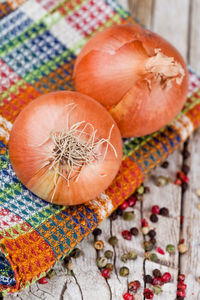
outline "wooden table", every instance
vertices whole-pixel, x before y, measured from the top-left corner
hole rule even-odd
[[[50,280],[47,285],[34,284],[21,293],[4,297],[8,300],[20,299],[25,300],[35,300],[39,299],[52,300],[120,300],[127,289],[127,281],[138,280],[143,284],[139,291],[137,300],[142,299],[144,287],[143,274],[151,274],[153,269],[158,268],[163,272],[168,270],[172,275],[172,282],[163,286],[163,293],[153,299],[176,300],[177,277],[179,270],[186,275],[187,291],[187,300],[200,300],[200,283],[196,280],[200,273],[200,211],[197,206],[200,202],[200,198],[196,196],[195,190],[200,188],[200,130],[191,137],[187,147],[191,154],[186,162],[180,149],[169,158],[169,168],[165,170],[161,168],[156,171],[155,175],[161,175],[170,176],[174,181],[176,173],[185,162],[191,167],[189,189],[183,194],[180,187],[172,183],[159,189],[150,178],[145,184],[151,188],[150,194],[146,194],[142,203],[137,203],[135,210],[136,218],[129,223],[119,218],[115,221],[108,219],[101,224],[102,234],[100,238],[105,242],[105,250],[110,249],[114,251],[114,270],[110,279],[106,280],[102,277],[96,265],[97,253],[93,246],[94,239],[92,234],[78,246],[85,252],[83,256],[74,261],[74,276],[67,276],[66,271],[61,264],[56,266],[57,276]],[[149,28],[163,36],[178,48],[187,62],[194,70],[200,74],[200,0],[130,0],[129,6],[133,15]],[[144,239],[142,233],[131,241],[126,241],[121,238],[121,231],[133,226],[140,227],[141,219],[145,217],[149,220],[150,211],[153,204],[168,207],[171,215],[167,217],[159,216],[159,222],[150,225],[156,228],[157,234],[157,245],[164,249],[167,244],[174,244],[176,248],[176,255],[159,255],[160,263],[153,263],[146,259],[143,247]],[[134,249],[138,255],[137,260],[125,264],[120,260],[121,254]],[[188,247],[188,252],[182,255],[178,254],[177,247],[180,239],[185,239],[185,243]],[[130,268],[130,274],[127,279],[119,276],[119,268],[125,265]],[[111,234],[119,237],[118,245],[114,249],[107,242]],[[128,8],[127,0],[119,0],[124,7]],[[185,216],[182,224],[181,216]]]

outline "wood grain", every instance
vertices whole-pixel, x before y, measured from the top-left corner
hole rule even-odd
[[[129,3],[131,14],[134,18],[138,19],[140,23],[144,25],[148,28],[151,28],[152,26],[154,7],[154,0],[129,0]]]

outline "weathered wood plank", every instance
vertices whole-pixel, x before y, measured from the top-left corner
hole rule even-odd
[[[154,6],[154,0],[129,0],[129,3],[131,14],[134,18],[138,19],[140,23],[144,25],[148,28],[151,28],[152,20],[152,14]]]
[[[190,30],[190,31],[188,35],[188,40],[190,49],[189,52],[189,63],[194,70],[198,73],[200,74],[200,58],[199,60],[200,54],[200,1],[198,0],[192,0],[194,1],[190,1],[192,6],[190,10],[191,12],[190,16],[191,20],[190,25],[191,23]]]

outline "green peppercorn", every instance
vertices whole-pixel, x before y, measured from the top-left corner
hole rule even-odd
[[[108,243],[113,246],[116,246],[118,242],[118,238],[115,236],[113,236],[109,238]]]
[[[151,253],[149,256],[149,259],[154,262],[157,262],[158,261],[158,257],[155,253]]]
[[[49,279],[50,279],[56,276],[56,271],[53,269],[52,269],[47,273],[46,277]]]
[[[107,259],[111,259],[113,256],[113,251],[109,250],[107,250],[107,252],[106,250],[104,254]]]
[[[175,252],[175,246],[171,244],[170,244],[166,246],[166,251],[170,254],[174,254]]]
[[[98,257],[96,261],[97,262],[97,266],[100,268],[104,268],[106,266],[107,262],[107,258],[103,257]]]
[[[97,241],[95,241],[94,246],[95,249],[98,250],[102,250],[104,248],[104,244],[103,241],[99,240]]]
[[[75,258],[76,258],[80,257],[83,253],[79,248],[75,248],[70,252],[69,256],[70,254],[70,257]]]
[[[144,194],[144,186],[142,184],[141,186],[137,188],[137,193],[141,195]]]
[[[121,257],[121,261],[125,263],[127,262],[128,258],[128,254],[123,254]]]
[[[144,244],[144,250],[147,251],[151,251],[153,248],[153,243],[150,241],[145,241]]]
[[[129,275],[129,268],[125,267],[121,267],[119,271],[120,276],[125,277]]]
[[[164,186],[171,182],[171,179],[167,177],[163,176],[158,176],[156,179],[155,184],[160,187]]]
[[[131,251],[127,253],[127,258],[130,260],[136,260],[137,259],[137,255],[135,251]]]
[[[133,211],[127,211],[129,212],[124,212],[123,215],[123,219],[127,221],[132,221],[135,217],[135,215]]]
[[[159,285],[155,285],[154,284],[153,289],[154,294],[159,295],[161,292],[162,294],[162,287]]]
[[[111,269],[109,270],[113,271],[114,267],[112,263],[107,263],[109,264],[106,264],[105,268],[107,269]]]

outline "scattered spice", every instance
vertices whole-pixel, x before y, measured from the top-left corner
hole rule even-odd
[[[135,281],[131,281],[133,282],[128,283],[128,290],[132,292],[135,292],[139,289],[141,285],[139,281],[137,280]]]
[[[183,299],[186,295],[186,292],[183,290],[178,290],[177,293],[178,298],[179,297],[183,297]]]
[[[150,261],[157,262],[159,261],[157,260],[159,260],[157,255],[155,253],[151,253],[149,256]]]
[[[101,274],[104,278],[109,279],[111,275],[111,270],[107,268],[103,269],[103,271],[102,269]]]
[[[136,200],[135,196],[132,196],[127,199],[128,205],[130,207],[134,207],[136,204]]]
[[[187,252],[188,250],[188,246],[183,243],[181,243],[178,245],[178,249],[179,253],[183,254]]]
[[[123,230],[125,231],[121,231],[123,232],[121,233],[124,239],[129,240],[133,239],[132,238],[131,232],[127,230]]]
[[[149,227],[142,227],[142,233],[143,235],[147,235],[149,231]]]
[[[178,281],[180,282],[184,282],[185,280],[185,275],[183,274],[179,274],[178,277]]]
[[[124,201],[120,206],[121,211],[122,210],[125,210],[128,206],[128,202],[126,201]]]
[[[66,265],[70,262],[68,261],[71,261],[71,257],[69,255],[65,257],[64,256],[63,263],[64,261],[64,265]]]
[[[150,238],[154,238],[156,235],[156,231],[152,229],[152,230],[149,231],[148,234],[150,237]]]
[[[93,233],[94,236],[98,236],[101,235],[102,231],[100,228],[95,228],[92,233]]]
[[[168,244],[166,247],[166,251],[170,254],[174,254],[175,252],[175,246],[171,244]]]
[[[152,273],[154,277],[161,277],[162,275],[161,271],[158,269],[154,269]]]
[[[156,178],[155,182],[156,186],[162,187],[167,185],[167,184],[171,182],[171,179],[167,177],[163,176],[160,176],[156,177]]]
[[[139,234],[139,230],[135,227],[134,227],[130,229],[130,233],[134,236],[137,236]]]
[[[113,221],[115,221],[117,219],[118,215],[117,216],[117,211],[115,211],[108,217]]]
[[[150,193],[150,187],[146,186],[144,188],[144,193]]]
[[[97,250],[102,250],[104,248],[104,244],[103,241],[99,240],[97,241],[95,241],[94,244],[94,248]]]
[[[151,251],[153,249],[153,245],[151,241],[145,241],[144,244],[144,250],[147,251]]]
[[[47,273],[46,277],[49,279],[50,279],[56,276],[56,271],[53,269],[52,269]]]
[[[163,216],[167,216],[165,217],[169,216],[169,210],[165,207],[164,207],[160,209],[160,213],[159,214]]]
[[[113,236],[109,238],[108,243],[113,246],[116,246],[118,242],[118,238],[115,236]]]
[[[40,284],[47,284],[48,283],[48,279],[47,281],[46,277],[43,277],[39,279],[38,282]]]
[[[151,214],[150,218],[151,222],[156,223],[158,222],[158,216],[155,214]]]
[[[169,272],[165,272],[162,276],[161,279],[163,283],[166,283],[170,281],[171,279],[171,274]]]
[[[128,255],[126,253],[121,256],[121,261],[125,263],[128,261]]]
[[[178,282],[177,289],[186,290],[187,286],[186,284],[182,282]]]
[[[150,275],[145,275],[144,278],[144,282],[147,283],[152,284],[153,280],[152,276]]]
[[[125,293],[123,296],[123,299],[126,300],[134,300],[134,296],[129,293]]]
[[[159,295],[161,292],[162,294],[162,287],[159,285],[155,285],[154,287],[153,285],[153,290],[154,294]]]
[[[137,193],[141,195],[142,194],[144,194],[144,186],[142,184],[141,186],[137,188]]]
[[[161,277],[154,277],[153,280],[152,285],[162,285],[163,282],[162,281]]]
[[[165,255],[165,253],[163,249],[159,247],[158,246],[157,251],[158,253],[162,255]]]
[[[157,242],[155,238],[151,238],[151,240],[150,240],[153,245],[155,245]]]
[[[79,248],[75,248],[70,252],[69,256],[70,254],[70,257],[75,258],[76,258],[80,257],[83,253]]]
[[[107,252],[106,250],[104,254],[107,259],[111,259],[113,256],[113,251],[109,250],[107,250]]]
[[[142,227],[148,227],[148,223],[146,219],[144,219],[146,218],[142,219],[141,224]]]
[[[129,268],[124,266],[125,267],[121,267],[119,271],[119,275],[123,277],[125,277],[129,275]]]
[[[152,210],[151,208],[153,214],[159,214],[160,210],[160,207],[157,205],[152,206]]]
[[[147,288],[144,290],[144,297],[147,299],[153,299],[154,295],[153,291]]]
[[[104,268],[107,264],[107,258],[103,257],[98,257],[96,261],[97,262],[97,266],[100,268]]]
[[[130,260],[136,260],[137,259],[137,255],[135,251],[131,251],[127,253],[127,258]]]
[[[119,207],[116,211],[116,212],[118,216],[122,216],[123,214],[123,210],[120,208]]]
[[[135,217],[135,215],[133,211],[127,211],[129,212],[124,212],[123,217],[124,220],[128,221],[132,221]]]
[[[168,161],[164,161],[161,165],[162,168],[167,169],[169,165],[169,162]]]
[[[177,178],[174,182],[175,185],[181,186],[182,182],[181,179]]]
[[[111,271],[115,268],[114,267],[112,263],[107,263],[109,264],[106,264],[105,268],[108,269],[112,270]]]

